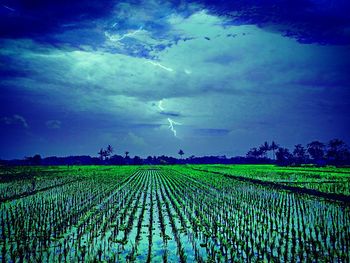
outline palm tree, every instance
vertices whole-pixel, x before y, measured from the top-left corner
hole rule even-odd
[[[103,160],[104,155],[104,151],[102,147],[98,153],[100,157],[101,160]]]
[[[266,140],[263,145],[264,145],[264,150],[265,148],[267,154],[268,150],[269,152],[271,148],[270,147],[270,146]]]
[[[106,161],[107,158],[110,154],[108,150],[103,150],[103,155]]]
[[[110,145],[108,145],[106,150],[107,150],[108,155],[111,155],[113,152],[113,147]]]
[[[293,156],[295,160],[295,161],[297,164],[301,164],[305,162],[307,157],[306,155],[306,151],[302,145],[301,144],[297,144],[296,146],[295,144],[295,147],[293,151]]]
[[[272,141],[270,146],[270,150],[272,150],[273,154],[273,159],[276,160],[276,157],[275,152],[279,147],[278,143],[277,145],[274,141]]]
[[[326,157],[331,163],[336,164],[336,165],[341,163],[345,160],[347,155],[348,155],[348,147],[344,141],[337,139],[331,139],[328,144]]]
[[[292,155],[287,148],[278,148],[277,152],[276,153],[276,160],[278,164],[283,165],[289,165],[292,160]]]
[[[317,141],[313,141],[307,145],[307,150],[312,159],[316,162],[318,162],[324,158],[324,153],[325,145],[321,142]]]
[[[181,157],[182,160],[182,157],[184,154],[183,150],[181,148],[178,153]]]
[[[268,142],[265,141],[264,144],[262,144],[259,148],[259,149],[262,153],[262,154],[266,159],[267,157],[267,153],[270,149],[270,147],[268,143]]]
[[[260,157],[261,157],[262,153],[260,149],[258,149],[255,147],[253,148],[251,148],[246,155],[248,158],[252,158],[256,159]]]

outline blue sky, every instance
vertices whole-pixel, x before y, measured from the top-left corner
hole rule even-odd
[[[175,155],[180,147],[188,155],[244,155],[248,149],[265,141],[274,140],[287,147],[316,140],[325,141],[337,137],[349,142],[350,102],[349,78],[350,60],[350,5],[345,1],[317,1],[313,0],[287,1],[236,1],[232,4],[222,1],[35,1],[0,1],[0,158],[18,158],[39,153],[44,156],[85,154],[96,155],[100,147],[111,144],[119,154],[127,150],[133,155]]]

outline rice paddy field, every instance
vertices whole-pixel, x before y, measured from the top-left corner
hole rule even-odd
[[[350,262],[350,169],[329,167],[320,168],[306,167],[277,167],[270,165],[180,165],[176,166],[104,166],[0,167],[0,258],[2,262]]]

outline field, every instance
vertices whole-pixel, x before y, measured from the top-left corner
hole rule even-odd
[[[0,171],[0,257],[3,262],[130,262],[134,261],[141,262],[350,262],[350,189],[350,169],[301,167],[297,168],[282,168],[269,165],[180,165],[176,166],[115,166],[3,167]]]

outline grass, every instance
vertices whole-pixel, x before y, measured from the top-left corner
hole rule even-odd
[[[267,182],[272,182],[284,185],[309,189],[316,190],[325,193],[347,195],[345,196],[350,196],[350,168],[320,167],[282,167],[271,165],[191,165],[190,167],[194,170],[199,170],[218,173],[235,177],[242,177],[251,179],[255,179]]]

